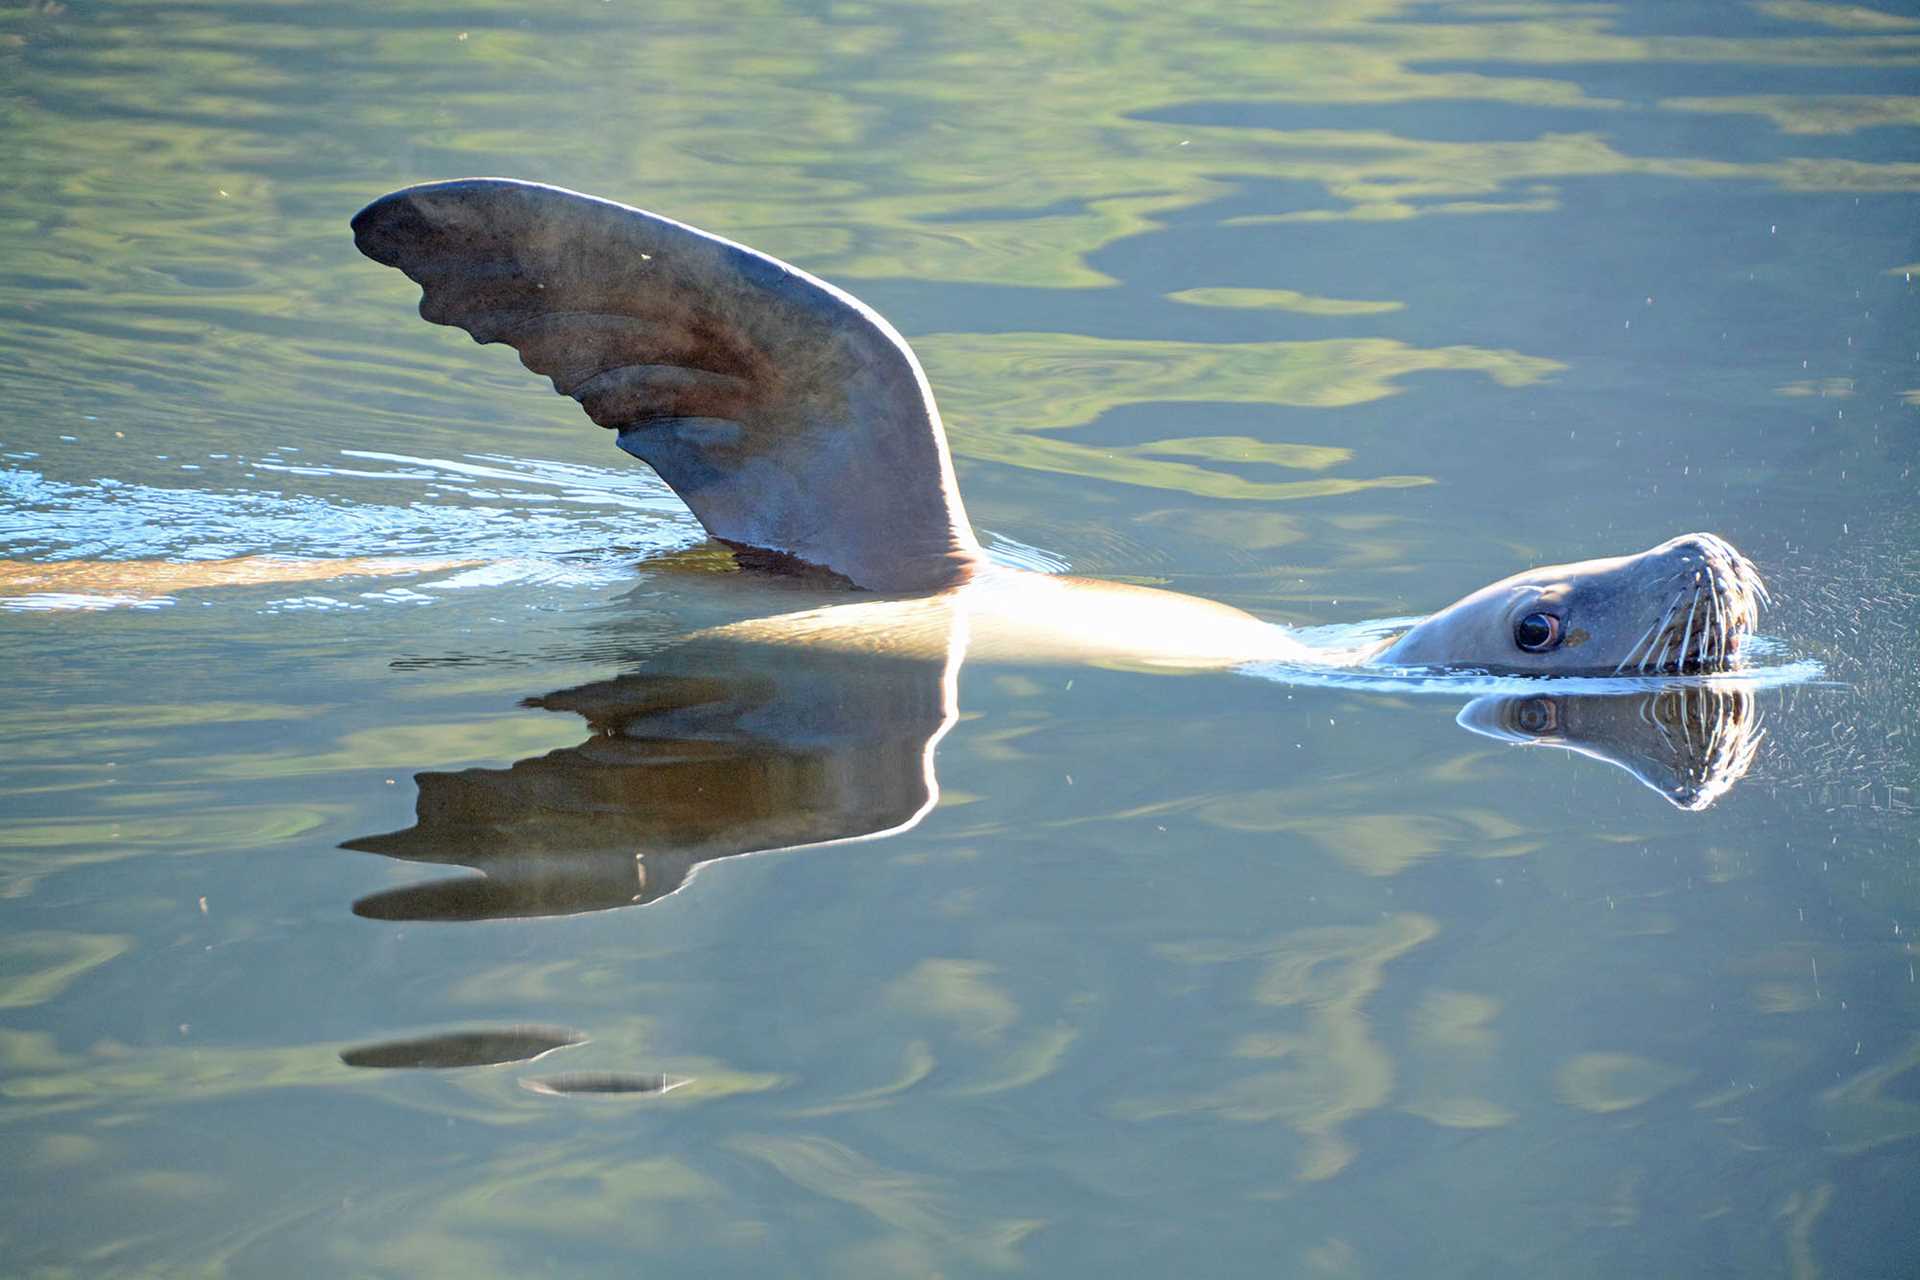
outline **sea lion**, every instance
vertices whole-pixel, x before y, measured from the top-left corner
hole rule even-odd
[[[1526,674],[1665,675],[1713,673],[1733,667],[1765,593],[1756,569],[1721,537],[1687,533],[1637,555],[1532,570],[1470,594],[1396,639],[1353,653],[1326,653],[1240,610],[1176,593],[1039,574],[990,563],[964,512],[938,411],[925,375],[907,343],[884,319],[848,293],[772,257],[654,213],[547,185],[482,177],[408,187],[372,202],[351,221],[359,250],[423,286],[422,317],[464,329],[479,343],[504,342],[662,476],[715,538],[785,564],[827,571],[881,597],[742,624],[743,639],[933,653],[959,630],[973,656],[1219,668],[1264,661],[1462,668]]]

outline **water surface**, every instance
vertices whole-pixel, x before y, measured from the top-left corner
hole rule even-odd
[[[10,1160],[0,1253],[19,1274],[819,1274],[1290,1274],[1902,1276],[1920,1253],[1920,986],[1915,985],[1916,433],[1920,431],[1920,13],[1818,3],[1185,5],[296,5],[34,2],[0,16],[0,553],[27,563],[397,555],[481,562],[407,576],[73,596],[1,591],[0,1119]],[[1763,740],[1743,778],[1696,812],[1589,758],[1461,731],[1462,698],[1335,682],[920,663],[791,663],[682,645],[698,627],[812,604],[811,586],[738,574],[667,491],[505,352],[417,321],[413,286],[354,254],[346,218],[405,182],[487,172],[554,182],[657,209],[771,251],[855,290],[912,339],[942,400],[971,514],[1009,559],[1201,593],[1304,627],[1417,615],[1523,565],[1613,554],[1711,528],[1754,556],[1774,588],[1767,660],[1820,676],[1750,691]]]

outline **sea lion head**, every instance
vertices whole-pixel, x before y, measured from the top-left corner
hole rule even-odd
[[[1750,632],[1767,592],[1753,564],[1722,538],[1710,533],[1689,533],[1637,554],[1534,569],[1483,587],[1415,626],[1374,659],[1383,664],[1443,668],[1471,668],[1506,674],[1590,676],[1708,674],[1733,668],[1742,638]]]

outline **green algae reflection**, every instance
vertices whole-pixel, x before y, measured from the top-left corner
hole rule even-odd
[[[1554,216],[1569,184],[1606,176],[1749,182],[1791,190],[1916,191],[1920,164],[1815,154],[1755,161],[1738,152],[1635,155],[1604,131],[1633,106],[1587,90],[1581,68],[1654,64],[1826,68],[1920,66],[1920,30],[1912,20],[1857,7],[1785,1],[1767,10],[1802,28],[1742,37],[1631,34],[1602,6],[1498,5],[1453,22],[1439,7],[1394,0],[1317,4],[1062,4],[1037,23],[1029,6],[883,3],[810,12],[750,3],[719,23],[705,3],[523,5],[477,0],[454,9],[339,4],[320,23],[287,6],[27,5],[0,15],[0,108],[10,179],[0,193],[0,388],[23,413],[126,404],[127,437],[203,439],[273,420],[319,444],[397,435],[455,441],[448,416],[498,420],[494,386],[453,364],[458,339],[415,335],[394,348],[395,301],[408,291],[354,260],[343,219],[373,194],[408,181],[468,173],[516,173],[627,199],[757,245],[836,280],[945,281],[1043,291],[1111,286],[1098,252],[1254,186],[1292,191],[1230,218],[1403,218],[1470,213]],[[962,455],[1216,496],[1270,498],[1346,492],[1407,478],[1243,478],[1165,451],[1089,450],[1035,434],[1086,418],[1054,385],[1031,392],[966,375],[976,397],[1010,396],[1043,413],[956,413]],[[1756,112],[1799,134],[1913,122],[1911,97],[1777,94],[1665,100],[1660,113]],[[1376,124],[1382,109],[1439,102],[1576,112],[1576,128],[1494,141],[1408,137]],[[1139,386],[1119,395],[1309,403],[1264,391],[1291,360],[1372,360],[1368,349],[1226,349],[1250,369],[1224,386]],[[1354,304],[1300,292],[1283,254],[1229,282],[1296,312],[1364,323]],[[1273,128],[1301,108],[1374,111],[1353,127]],[[1458,359],[1402,347],[1406,369],[1490,367],[1492,353]],[[1173,296],[1207,304],[1247,302],[1198,277]],[[514,425],[529,437],[578,427],[556,410]],[[951,397],[967,355],[932,342]],[[1005,360],[1024,360],[1037,339],[1010,338]],[[1158,360],[1185,368],[1192,352],[1161,347]]]
[[[1562,1101],[1583,1110],[1602,1114],[1632,1109],[1687,1081],[1693,1074],[1687,1070],[1627,1053],[1599,1052],[1578,1055],[1562,1064],[1555,1072],[1555,1090]]]
[[[1276,443],[1236,436],[1177,436],[1129,445],[1088,445],[1052,433],[1086,424],[1125,404],[1209,401],[1311,408],[1346,407],[1396,394],[1399,379],[1415,373],[1446,371],[1482,373],[1505,387],[1538,382],[1563,367],[1552,360],[1464,346],[1424,349],[1386,338],[1225,344],[1112,339],[1065,333],[932,334],[916,340],[951,428],[954,450],[962,457],[1220,498],[1266,500],[1324,496],[1429,483],[1429,477],[1410,475],[1355,477],[1318,474],[1307,480],[1252,479],[1221,468],[1243,466],[1324,473],[1351,460],[1351,451],[1341,447]],[[1174,423],[1200,414],[1170,406],[1164,413]]]
[[[1256,310],[1278,310],[1310,315],[1345,316],[1386,314],[1405,309],[1402,302],[1342,299],[1312,295],[1285,289],[1266,289],[1219,286],[1179,290],[1168,295],[1170,300],[1196,306]]]
[[[58,996],[81,976],[123,954],[132,944],[131,938],[115,935],[96,935],[59,931],[33,931],[0,938],[0,1010],[40,1005]]]
[[[958,1255],[973,1267],[1005,1271],[1019,1265],[1018,1244],[1044,1223],[1019,1219],[979,1220],[970,1215],[944,1180],[887,1167],[843,1144],[815,1136],[743,1135],[726,1140],[727,1148],[763,1161],[804,1192],[861,1210],[891,1238],[886,1252],[905,1265],[900,1274],[936,1274],[941,1255]]]
[[[1439,926],[1428,917],[1404,912],[1372,926],[1341,926],[1301,930],[1264,944],[1181,945],[1162,948],[1171,959],[1196,966],[1263,960],[1266,968],[1254,983],[1252,997],[1256,1005],[1304,1010],[1299,1029],[1246,1032],[1232,1048],[1236,1058],[1270,1062],[1271,1067],[1197,1096],[1149,1096],[1122,1103],[1122,1115],[1141,1120],[1199,1112],[1239,1123],[1283,1122],[1307,1142],[1296,1176],[1302,1181],[1321,1181],[1340,1173],[1358,1154],[1342,1131],[1349,1122],[1386,1104],[1394,1088],[1393,1059],[1374,1037],[1365,1005],[1384,983],[1386,965],[1436,936]]]

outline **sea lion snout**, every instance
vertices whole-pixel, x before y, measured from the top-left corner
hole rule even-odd
[[[1726,670],[1732,665],[1744,638],[1756,624],[1760,608],[1770,597],[1755,564],[1724,538],[1704,531],[1676,536],[1643,554],[1656,562],[1661,576],[1655,594],[1671,594],[1672,602],[1655,625],[1621,661],[1618,672],[1696,674]]]
[[[1729,575],[1737,579],[1742,589],[1756,594],[1764,600],[1766,593],[1759,574],[1752,561],[1725,539],[1713,533],[1702,531],[1678,535],[1642,554],[1648,557],[1661,557],[1676,575],[1702,571]]]

